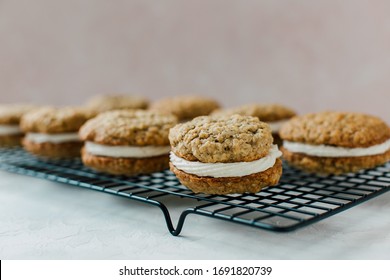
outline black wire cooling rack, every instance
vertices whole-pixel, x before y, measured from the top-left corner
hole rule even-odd
[[[17,148],[8,149],[2,148],[0,152],[0,169],[90,189],[131,199],[159,207],[162,211],[169,231],[173,235],[179,235],[181,231],[186,218],[190,214],[200,215],[258,228],[274,231],[283,232],[291,231],[316,222],[359,204],[390,190],[390,164],[354,174],[349,174],[341,176],[318,176],[302,172],[285,165],[279,185],[267,188],[256,194],[222,195],[215,195],[195,194],[180,184],[174,175],[168,171],[132,177],[116,176],[95,172],[84,166],[78,159],[66,160],[42,160],[30,155],[21,149]],[[168,208],[162,201],[165,196],[172,196],[187,199],[188,208],[182,212],[175,228]]]

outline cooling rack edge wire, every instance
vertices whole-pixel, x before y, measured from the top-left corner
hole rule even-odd
[[[114,176],[93,171],[83,166],[79,159],[53,160],[38,159],[19,148],[0,148],[0,168],[7,171],[90,189],[134,200],[158,207],[162,212],[169,232],[175,236],[180,234],[187,216],[191,214],[203,216],[276,232],[289,232],[317,222],[384,193],[390,190],[390,163],[373,169],[339,176],[319,176],[299,171],[284,164],[284,170],[280,182],[277,186],[269,187],[256,194],[211,195],[195,194],[180,184],[174,175],[169,170],[151,174],[132,177]],[[187,208],[181,212],[175,227],[171,217],[170,210],[166,202],[167,198],[183,199]]]

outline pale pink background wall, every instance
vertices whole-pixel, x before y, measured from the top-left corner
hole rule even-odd
[[[282,102],[295,108],[301,113],[326,109],[362,111],[378,115],[390,122],[389,104],[390,98],[390,1],[383,0],[319,1],[261,1],[197,0],[191,1],[175,0],[165,1],[51,0],[0,0],[0,102],[13,102],[32,101],[40,103],[67,104],[78,104],[94,94],[113,92],[131,92],[143,94],[154,100],[162,96],[195,92],[216,97],[226,106],[251,102]]]

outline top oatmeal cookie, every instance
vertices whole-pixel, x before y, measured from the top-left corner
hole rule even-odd
[[[296,115],[294,111],[284,106],[276,104],[247,104],[249,105],[244,105],[232,108],[224,109],[220,109],[213,112],[212,115],[217,116],[231,115],[236,114],[250,116],[258,117],[261,121],[268,122],[278,121],[288,119]]]
[[[103,113],[88,121],[80,130],[79,135],[82,140],[94,142],[99,144],[114,145],[125,145],[146,146],[150,145],[159,146],[164,146],[169,145],[168,135],[169,129],[177,123],[177,120],[175,116],[161,113],[141,110],[117,110]]]
[[[329,145],[350,148],[363,147],[367,147],[383,143],[390,138],[390,128],[384,121],[374,116],[358,113],[332,112],[323,112],[319,113],[314,113],[292,118],[292,119],[282,126],[280,133],[282,139],[289,141],[317,145]]]
[[[118,95],[107,95],[97,96],[89,100],[87,106],[99,112],[103,112],[112,110],[125,109],[145,109],[149,106],[149,101],[145,98],[138,96],[125,95],[121,95],[117,94]]]
[[[5,125],[19,125],[21,117],[32,110],[37,108],[37,107],[33,105],[11,104],[1,104],[0,107],[0,124]]]
[[[255,117],[234,115],[220,117],[204,116],[195,118],[191,121],[177,125],[169,131],[169,138],[173,152],[180,157],[190,161],[198,161],[206,163],[211,163],[220,162],[224,163],[233,162],[252,161],[268,155],[273,139],[269,125],[260,121]]]
[[[177,117],[179,121],[184,121],[193,119],[195,117],[200,116],[207,115],[219,107],[218,102],[213,99],[199,96],[176,96],[178,97],[173,97],[162,99],[152,104],[150,109],[156,111],[173,114]]]
[[[78,107],[65,107],[61,108],[49,107],[44,107],[29,112],[22,116],[20,125],[22,130],[25,132],[49,133],[58,133],[77,132],[82,125],[89,119],[94,116],[94,112],[89,109]]]

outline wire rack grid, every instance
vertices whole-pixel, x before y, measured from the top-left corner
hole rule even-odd
[[[190,214],[200,215],[272,231],[285,232],[295,230],[324,219],[386,192],[390,190],[390,164],[373,169],[339,176],[320,176],[303,172],[292,168],[284,164],[282,178],[277,186],[265,188],[261,192],[254,194],[214,195],[195,194],[182,185],[170,171],[166,171],[132,177],[116,176],[96,172],[82,165],[81,161],[77,159],[45,160],[39,159],[18,148],[0,148],[0,168],[7,171],[36,177],[115,195],[153,205],[161,209],[170,233],[175,236],[179,235],[182,230],[186,217]],[[172,196],[178,199],[185,199],[188,206],[180,215],[175,228],[172,221],[169,208],[162,202],[162,198]]]

